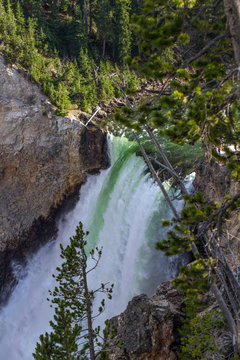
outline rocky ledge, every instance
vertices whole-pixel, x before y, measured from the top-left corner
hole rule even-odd
[[[11,275],[9,264],[12,258],[23,258],[31,247],[48,236],[46,229],[53,232],[56,209],[62,204],[65,199],[73,194],[86,179],[87,173],[92,173],[109,166],[109,159],[107,153],[107,145],[106,134],[94,126],[86,128],[77,120],[56,116],[53,107],[37,86],[31,83],[25,74],[14,66],[7,65],[1,56],[0,59],[0,194],[0,287],[10,283]]]
[[[144,295],[140,295],[133,298],[129,303],[126,310],[124,312],[110,320],[110,325],[115,329],[116,335],[110,342],[110,360],[174,360],[177,358],[174,350],[178,347],[179,337],[177,332],[180,326],[181,310],[184,299],[184,295],[179,290],[175,289],[170,281],[161,284],[154,295],[151,299]]]

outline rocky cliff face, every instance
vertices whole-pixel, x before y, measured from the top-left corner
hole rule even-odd
[[[196,171],[196,176],[193,184],[196,191],[202,192],[207,201],[212,202],[216,201],[220,203],[224,202],[224,196],[228,194],[232,195],[237,194],[240,190],[240,181],[234,181],[231,179],[231,175],[227,168],[223,165],[218,163],[212,159],[209,161],[206,157],[199,165]],[[236,210],[231,217],[226,223],[225,235],[222,239],[222,243],[223,249],[229,245],[230,245],[232,249],[239,264],[240,264],[240,244],[239,240],[240,234],[240,211]]]
[[[0,193],[0,284],[2,285],[8,281],[10,260],[16,256],[21,256],[36,238],[46,235],[42,225],[50,224],[51,231],[54,224],[53,218],[56,208],[86,180],[87,173],[96,171],[101,168],[106,168],[109,164],[106,136],[98,129],[94,127],[86,128],[81,125],[79,121],[55,116],[53,107],[37,86],[31,83],[24,74],[15,67],[7,66],[4,59],[0,56]]]
[[[223,165],[217,162],[213,159],[209,160],[206,158],[198,165],[196,172],[196,176],[193,184],[196,191],[202,192],[207,200],[210,202],[218,201],[216,202],[222,202],[225,195],[228,194],[232,195],[239,191],[240,191],[240,183],[232,180],[231,175],[227,168]]]
[[[177,342],[177,330],[179,327],[181,312],[181,308],[184,298],[181,292],[173,288],[171,282],[166,282],[159,286],[155,294],[151,299],[144,295],[140,295],[133,298],[129,303],[126,310],[121,314],[111,319],[110,323],[115,329],[116,335],[110,343],[110,360],[172,360],[177,359],[174,350],[174,346]],[[118,343],[123,344],[121,347]]]

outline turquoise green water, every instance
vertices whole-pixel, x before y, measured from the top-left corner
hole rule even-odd
[[[114,138],[113,143],[111,149],[111,160],[112,164],[111,169],[105,179],[104,184],[102,188],[96,201],[95,207],[90,224],[88,226],[90,230],[90,233],[88,238],[89,246],[93,247],[97,245],[100,230],[101,230],[104,224],[104,215],[108,206],[111,195],[117,185],[118,180],[122,171],[123,173],[130,158],[136,158],[136,160],[133,167],[131,167],[129,177],[129,187],[134,186],[134,187],[138,186],[141,177],[135,178],[135,174],[136,174],[139,168],[143,163],[142,159],[135,156],[136,147],[136,143],[130,141],[125,138]]]

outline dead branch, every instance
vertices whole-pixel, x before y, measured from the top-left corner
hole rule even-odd
[[[185,62],[184,67],[188,67],[192,62],[202,56],[202,55],[213,47],[215,43],[224,38],[229,37],[230,37],[230,33],[223,33],[225,34],[221,34],[215,37],[212,41],[208,42],[208,44],[201,50],[195,55]]]
[[[142,146],[138,137],[134,131],[133,130],[133,135],[138,144],[142,154],[145,160],[154,179],[156,181],[160,188],[162,192],[172,211],[174,215],[177,220],[180,220],[180,218],[177,211],[172,202],[163,185],[156,173],[145,151]]]

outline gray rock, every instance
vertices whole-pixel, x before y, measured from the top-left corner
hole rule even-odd
[[[175,360],[176,356],[172,349],[175,338],[176,328],[178,325],[181,312],[181,308],[184,298],[181,292],[173,288],[171,282],[166,282],[159,286],[156,293],[151,299],[144,295],[140,295],[133,298],[129,303],[126,310],[124,312],[110,320],[110,326],[115,329],[116,335],[110,342],[110,360]]]
[[[95,127],[86,128],[78,121],[55,116],[55,109],[48,100],[41,92],[38,86],[31,83],[25,74],[16,68],[8,66],[0,56],[0,190],[0,285],[7,281],[7,266],[12,258],[29,245],[37,233],[42,232],[37,224],[47,221],[53,216],[54,212],[62,203],[66,197],[73,193],[86,179],[87,173],[96,171],[109,165],[107,150],[106,134]]]
[[[214,159],[208,160],[206,157],[199,165],[196,171],[196,175],[195,179],[193,183],[195,190],[203,193],[206,200],[211,203],[217,202],[222,203],[224,200],[224,196],[229,195],[233,196],[237,194],[240,190],[240,181],[233,180],[229,171],[224,164],[216,162]],[[225,231],[222,236],[221,241],[221,245],[225,253],[228,248],[229,244],[235,256],[237,263],[240,264],[240,248],[239,244],[240,230],[240,210],[236,209],[231,215],[231,217],[226,223],[224,229]],[[229,258],[229,263],[232,267],[232,256],[228,254]]]

